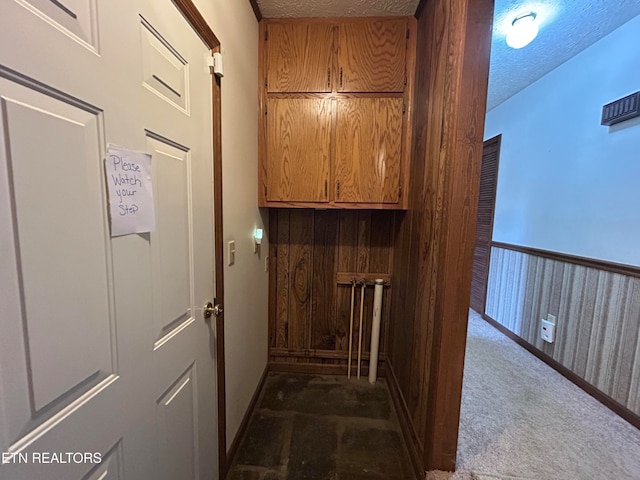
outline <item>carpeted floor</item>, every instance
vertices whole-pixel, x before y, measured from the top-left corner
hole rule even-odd
[[[623,420],[586,393],[484,321],[476,312],[470,312],[458,449],[458,469],[452,480],[640,480],[640,431]]]

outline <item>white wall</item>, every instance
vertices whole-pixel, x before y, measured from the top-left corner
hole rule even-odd
[[[227,449],[234,438],[267,362],[268,300],[268,274],[264,270],[264,259],[268,251],[268,241],[264,238],[259,259],[253,252],[253,232],[256,227],[265,228],[257,205],[258,67],[258,24],[248,0],[195,0],[195,4],[206,19],[221,43],[225,73],[222,83],[222,136],[224,232],[225,242],[234,238],[236,245],[236,260],[233,266],[227,266],[225,250],[225,297],[224,301],[225,321],[226,393],[227,421]]]
[[[497,241],[640,266],[640,118],[611,127],[600,126],[602,105],[640,90],[640,15],[489,112],[486,117],[485,140],[502,133],[497,199],[493,237]]]

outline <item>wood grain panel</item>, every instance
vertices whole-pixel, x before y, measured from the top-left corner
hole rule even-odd
[[[321,363],[330,366],[346,366],[347,357],[351,291],[350,278],[372,280],[382,277],[387,283],[383,295],[382,335],[380,353],[384,357],[390,315],[391,291],[391,253],[394,237],[394,212],[295,210],[278,209],[270,218],[270,236],[276,256],[275,265],[276,270],[270,277],[270,293],[276,300],[270,315],[270,328],[269,353],[271,361],[289,363]],[[370,284],[366,290],[363,330],[363,353],[369,352],[370,329],[373,307],[373,288]],[[355,340],[358,332],[360,288],[357,288],[355,303]]]
[[[405,438],[420,459],[416,471],[439,469],[451,471],[455,469],[459,412],[471,278],[471,272],[488,70],[493,0],[450,2],[446,0],[434,0],[422,3],[417,28],[417,62],[413,111],[413,144],[408,209],[406,215],[398,216],[399,227],[394,250],[391,345],[389,355],[399,392],[412,428],[406,429],[416,434]]]
[[[346,203],[352,202],[391,203],[398,203],[400,196],[400,174],[402,151],[402,111],[403,99],[399,98],[341,98],[337,100],[337,130],[335,168],[335,202]]]
[[[311,323],[311,289],[312,267],[312,252],[314,224],[314,212],[306,210],[295,210],[290,212],[290,264],[290,278],[288,346],[293,349],[308,348],[309,344],[309,335]]]
[[[268,201],[297,201],[324,202],[328,201],[328,185],[330,168],[331,130],[332,116],[330,99],[322,98],[291,98],[270,98],[267,102],[267,166],[268,176],[266,197]]]
[[[640,416],[640,366],[638,362],[640,347],[640,278],[593,268],[571,262],[571,256],[564,261],[502,248],[493,247],[490,267],[487,303],[487,315],[530,345],[609,398],[635,414]],[[551,345],[540,340],[540,318],[546,318],[548,312],[557,316],[556,341]]]
[[[332,23],[278,23],[274,22],[267,25],[267,92],[330,92],[332,88],[331,74],[332,68],[334,27]]]
[[[403,18],[363,22],[342,23],[339,27],[339,46],[338,61],[339,67],[338,92],[403,92],[405,85],[405,67],[407,20]]]

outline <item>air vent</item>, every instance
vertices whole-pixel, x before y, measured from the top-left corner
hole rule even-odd
[[[636,117],[640,116],[640,91],[633,94],[608,104],[603,107],[601,125],[610,126]]]

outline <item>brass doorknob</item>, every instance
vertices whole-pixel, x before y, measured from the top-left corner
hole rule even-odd
[[[217,317],[223,313],[223,309],[221,305],[217,304],[214,305],[212,302],[208,301],[209,302],[206,302],[203,308],[203,315],[205,319],[209,318],[213,315]]]

